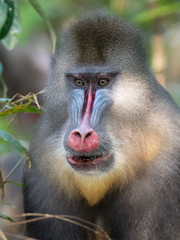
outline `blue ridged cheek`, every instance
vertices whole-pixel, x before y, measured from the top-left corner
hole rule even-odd
[[[82,111],[84,98],[84,90],[80,89],[75,89],[72,91],[72,95],[71,110],[71,118],[73,126],[73,128],[77,128],[80,124],[81,119],[82,115]]]
[[[95,100],[93,104],[93,108],[92,113],[90,119],[90,126],[93,128],[97,126],[100,121],[103,117],[103,114],[106,109],[112,104],[111,91],[112,90],[106,89],[98,89],[96,92],[95,96]],[[75,89],[72,91],[71,110],[70,114],[73,127],[73,128],[77,128],[80,125],[82,117],[82,112],[84,100],[84,90],[80,89]]]
[[[107,89],[98,89],[96,92],[95,100],[94,102],[92,114],[90,120],[90,124],[92,127],[92,128],[97,126],[101,119],[103,118],[103,114],[105,110],[106,110],[111,106],[112,102],[111,94],[111,90]]]

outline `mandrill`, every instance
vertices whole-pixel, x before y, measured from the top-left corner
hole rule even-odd
[[[94,13],[86,15],[75,22],[64,32],[60,49],[53,57],[50,71],[46,86],[44,113],[36,127],[31,144],[30,151],[32,165],[30,169],[26,167],[24,174],[24,207],[26,213],[40,213],[58,215],[68,215],[82,219],[92,223],[101,227],[112,240],[180,240],[180,110],[167,92],[156,80],[149,66],[144,52],[141,35],[138,29],[123,20],[105,13]],[[28,236],[41,240],[91,240],[108,239],[99,234],[96,234],[79,225],[53,218],[28,223],[26,230]]]

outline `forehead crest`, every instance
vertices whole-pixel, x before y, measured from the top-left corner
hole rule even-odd
[[[74,45],[74,51],[76,51],[77,61],[79,63],[92,63],[101,64],[105,63],[108,58],[109,54],[115,49],[120,50],[124,48],[128,49],[133,47],[136,49],[135,45],[139,44],[141,41],[140,32],[130,24],[121,19],[111,16],[107,14],[95,14],[86,16],[73,24],[71,26],[67,32],[64,44],[69,44],[72,48]]]

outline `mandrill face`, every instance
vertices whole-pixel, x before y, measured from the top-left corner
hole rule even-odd
[[[106,117],[112,104],[112,86],[117,77],[118,73],[116,72],[102,72],[98,71],[96,72],[94,70],[78,71],[66,74],[66,79],[71,90],[72,97],[70,110],[69,113],[69,127],[66,133],[64,144],[67,154],[67,160],[74,169],[78,171],[88,171],[93,170],[100,171],[104,171],[113,166],[113,158],[114,160],[112,145],[106,128],[107,122]]]
[[[26,225],[29,236],[40,240],[63,239],[70,240],[109,239],[118,240],[122,239],[131,240],[164,240],[179,239],[179,185],[180,181],[179,166],[180,153],[179,149],[180,135],[180,110],[165,89],[161,87],[152,74],[142,47],[141,35],[137,29],[121,19],[105,14],[96,13],[86,16],[71,25],[64,34],[60,49],[53,58],[51,70],[46,86],[44,114],[38,124],[31,144],[30,153],[32,161],[32,169],[26,168],[23,185],[25,213],[40,213],[67,216],[70,221],[62,221],[56,218],[48,218],[41,221],[30,222]],[[109,236],[104,236],[104,230]]]
[[[147,64],[145,55],[143,51],[140,33],[137,29],[122,21],[114,18],[110,19],[102,16],[94,19],[84,19],[82,26],[80,21],[71,26],[64,36],[61,49],[54,57],[46,91],[46,111],[43,123],[47,128],[46,137],[42,137],[43,158],[46,163],[44,167],[48,165],[52,172],[51,177],[58,176],[58,180],[65,190],[71,197],[81,192],[91,205],[97,203],[107,192],[112,186],[120,188],[136,177],[162,151],[168,141],[166,118],[159,103],[159,93],[156,89],[158,84],[151,73]],[[53,96],[49,93],[53,92]]]

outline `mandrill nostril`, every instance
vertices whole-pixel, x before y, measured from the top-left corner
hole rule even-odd
[[[92,136],[92,132],[90,132],[86,134],[85,137],[86,138],[88,138]]]
[[[74,135],[79,138],[81,138],[81,134],[79,132],[75,132]]]

